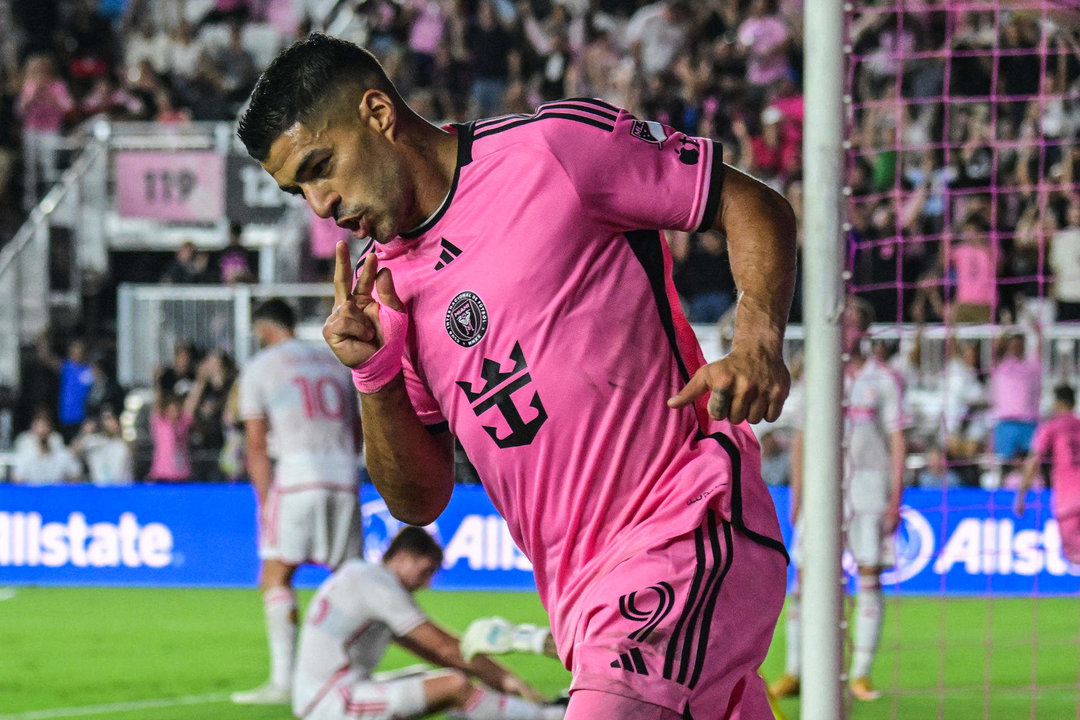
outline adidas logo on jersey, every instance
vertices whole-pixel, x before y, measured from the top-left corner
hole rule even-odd
[[[621,668],[627,671],[646,676],[650,675],[649,674],[642,654],[637,647],[633,647],[628,652],[620,653],[619,658],[609,665],[614,668]]]
[[[440,238],[440,245],[442,249],[439,261],[434,268],[435,272],[440,270],[462,254],[462,250],[451,243],[445,238]]]

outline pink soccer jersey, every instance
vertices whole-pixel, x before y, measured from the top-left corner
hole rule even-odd
[[[1054,516],[1060,518],[1080,511],[1080,419],[1070,412],[1061,412],[1040,424],[1037,429],[1032,444],[1033,451],[1042,457],[1051,457],[1052,507]]]
[[[569,663],[577,602],[590,583],[639,550],[698,526],[707,504],[778,549],[779,529],[773,505],[760,476],[759,448],[749,427],[709,421],[703,404],[672,411],[665,403],[705,361],[671,284],[671,257],[659,228],[690,230],[709,225],[716,214],[724,174],[720,149],[707,139],[689,137],[657,123],[644,122],[597,99],[547,103],[531,116],[507,116],[451,127],[459,136],[458,166],[448,197],[438,211],[417,229],[377,248],[381,264],[392,269],[395,286],[411,316],[404,369],[409,396],[422,421],[432,427],[445,423],[463,445],[517,543],[534,564],[538,587],[565,662]]]

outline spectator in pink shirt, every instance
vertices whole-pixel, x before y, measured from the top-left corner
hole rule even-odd
[[[39,180],[50,182],[55,178],[55,159],[57,143],[66,117],[76,106],[64,81],[56,75],[51,59],[44,55],[34,55],[27,60],[23,84],[16,105],[16,110],[23,122],[24,198],[24,208],[28,210],[36,203]]]
[[[150,425],[153,444],[153,452],[151,466],[147,478],[150,482],[185,482],[192,480],[192,467],[190,450],[188,444],[189,434],[194,418],[195,406],[200,398],[194,393],[189,393],[186,400],[170,393],[159,393],[155,398],[154,406],[151,412]]]
[[[751,85],[763,90],[787,75],[790,69],[788,64],[787,53],[791,38],[788,26],[777,14],[776,0],[754,0],[750,10],[750,17],[739,26],[737,34],[739,44],[747,56],[746,80]]]
[[[992,370],[990,382],[991,410],[995,424],[993,432],[993,448],[995,453],[1005,461],[1028,454],[1039,416],[1039,408],[1041,392],[1042,369],[1038,351],[1031,357],[1027,357],[1025,352],[1026,340],[1022,333],[1014,333],[999,340],[997,355],[999,359]]]
[[[446,29],[447,13],[443,6],[443,0],[412,0],[406,4],[407,14],[410,19],[408,42],[414,73],[413,81],[416,87],[431,87],[433,78],[435,58],[443,41]]]
[[[948,256],[949,266],[955,278],[955,298],[950,313],[950,320],[955,323],[972,322],[991,322],[997,301],[997,264],[994,251],[988,241],[985,228],[975,216],[964,221],[959,244],[951,249]]]

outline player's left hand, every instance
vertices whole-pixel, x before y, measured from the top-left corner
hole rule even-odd
[[[711,392],[708,402],[709,416],[716,420],[726,419],[735,425],[744,421],[755,423],[764,420],[774,422],[779,416],[790,389],[790,375],[780,353],[763,344],[745,343],[736,345],[728,355],[699,369],[680,392],[668,400],[668,407],[679,408],[692,403],[705,392]]]
[[[882,528],[885,534],[891,534],[896,531],[900,523],[900,505],[899,500],[895,501],[890,500],[883,518],[882,524]]]

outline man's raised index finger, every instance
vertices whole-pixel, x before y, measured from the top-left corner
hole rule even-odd
[[[353,279],[348,241],[340,241],[336,244],[335,253],[335,261],[334,284],[335,306],[347,301],[352,294]]]

